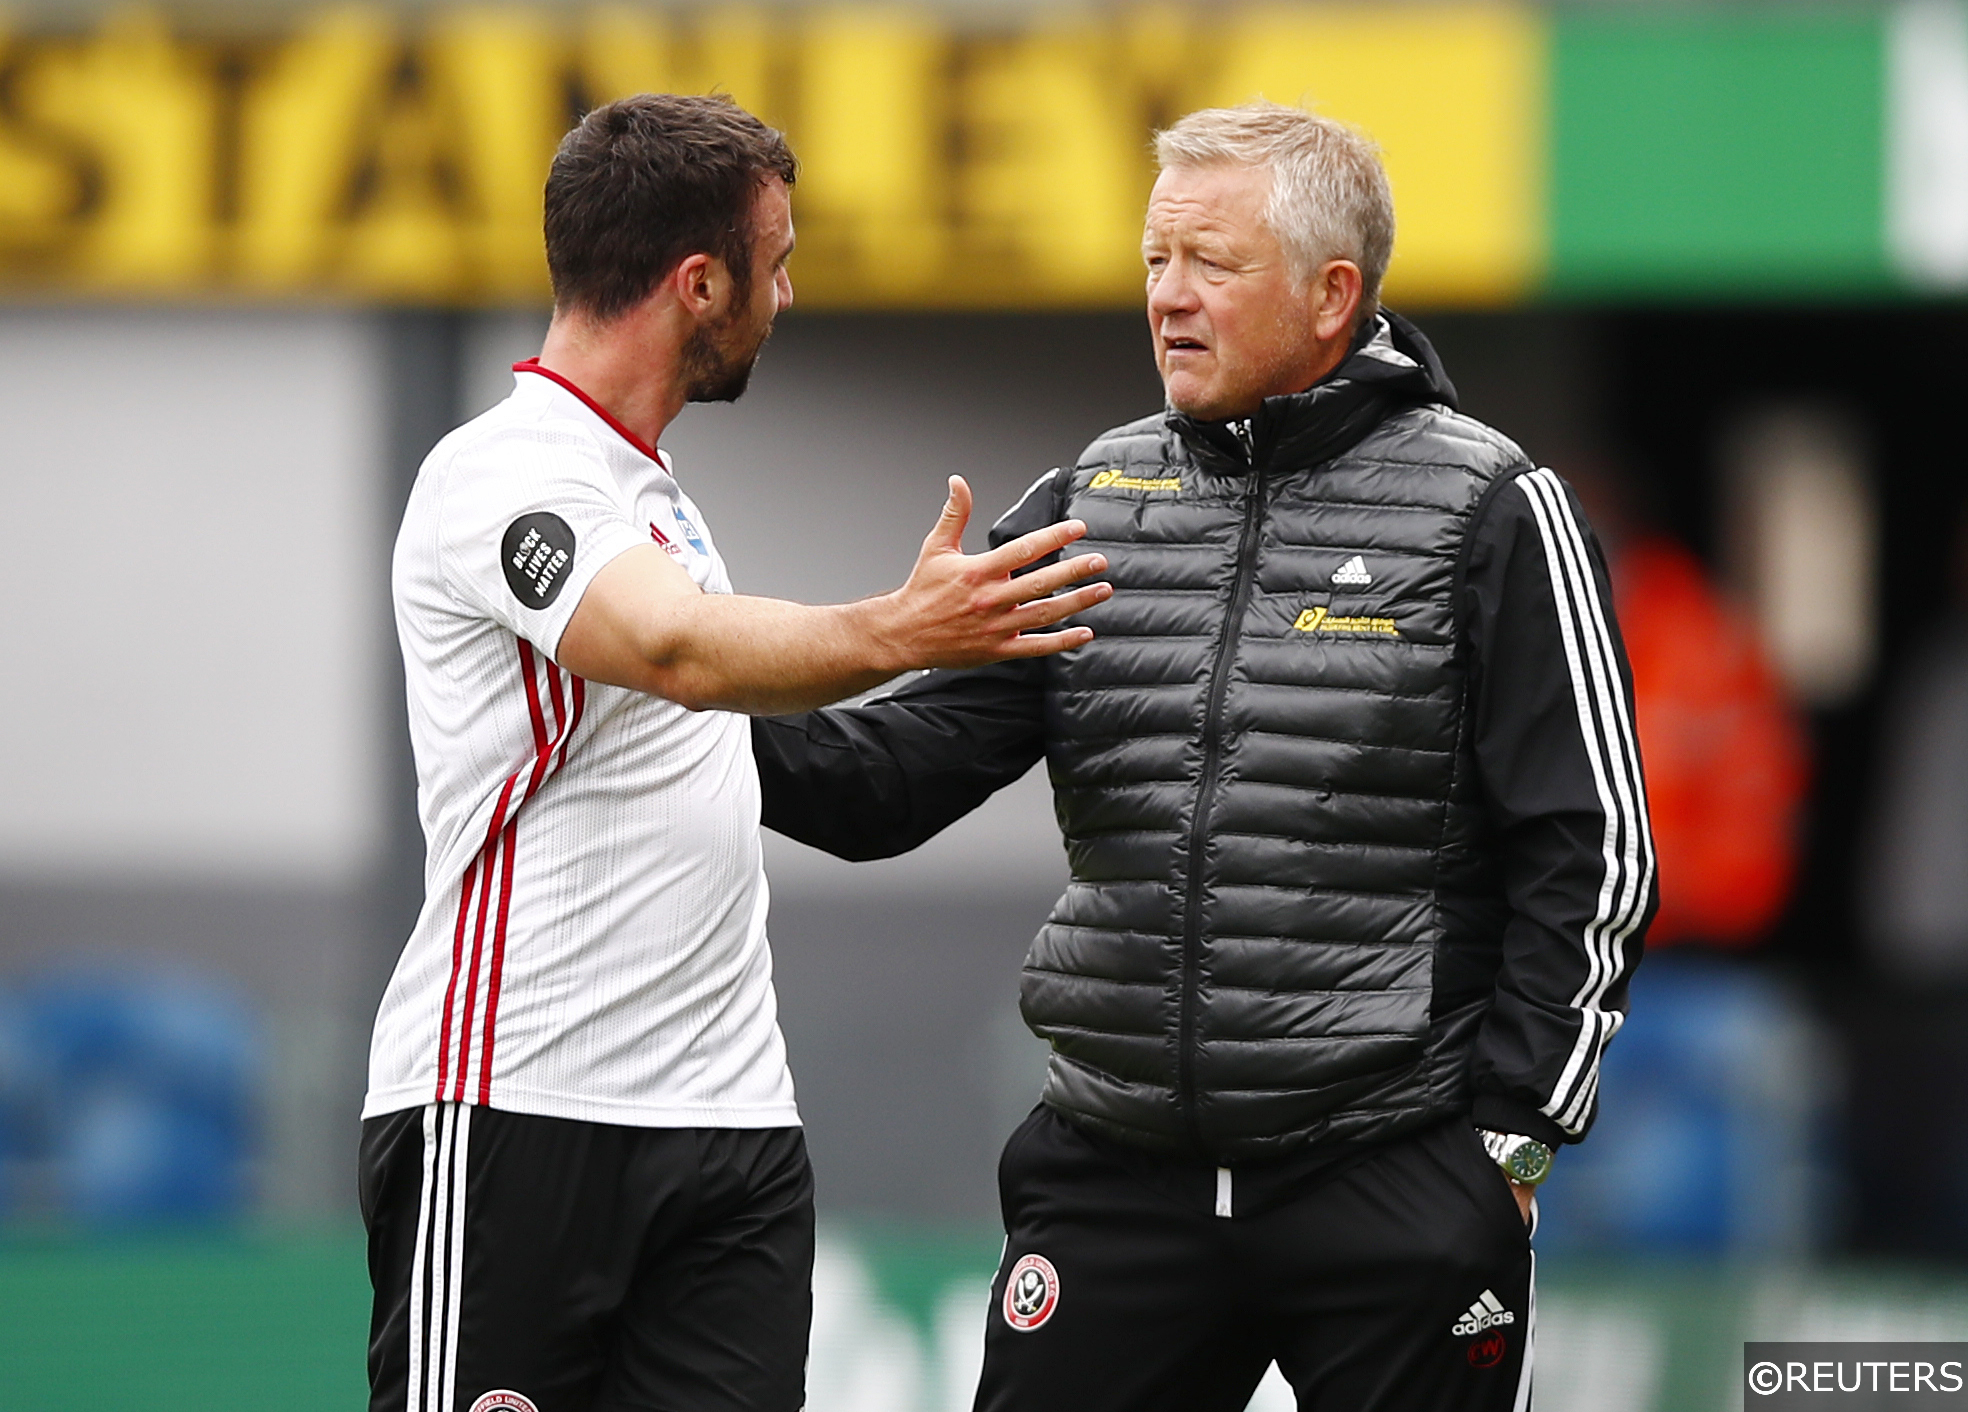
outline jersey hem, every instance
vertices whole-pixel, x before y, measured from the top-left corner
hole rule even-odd
[[[497,1083],[492,1103],[479,1104],[474,1093],[464,1100],[468,1105],[525,1115],[639,1127],[754,1129],[803,1126],[795,1103],[789,1101],[755,1104],[711,1103],[683,1104],[640,1104],[523,1089]],[[360,1114],[363,1121],[430,1104],[435,1086],[433,1080],[368,1094]]]

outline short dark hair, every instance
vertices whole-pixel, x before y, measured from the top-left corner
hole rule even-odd
[[[608,321],[640,303],[689,255],[705,252],[726,264],[740,297],[749,298],[754,232],[753,209],[758,187],[775,177],[790,185],[797,179],[797,163],[784,137],[723,95],[639,94],[593,109],[565,136],[555,155],[545,189],[545,245],[556,306]]]

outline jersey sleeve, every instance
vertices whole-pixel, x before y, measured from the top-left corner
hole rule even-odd
[[[1044,755],[1044,669],[1041,660],[1024,659],[957,671],[932,671],[856,707],[830,707],[796,716],[753,720],[753,747],[761,781],[763,826],[852,862],[896,856],[921,845],[1023,775]]]
[[[1044,754],[1045,661],[1021,659],[968,670],[927,672],[856,707],[829,707],[795,716],[753,720],[753,744],[761,782],[763,826],[842,858],[855,861],[896,856],[925,842],[1027,772]],[[1058,519],[1057,489],[1061,471],[1042,475],[989,531],[993,548]]]
[[[447,586],[459,599],[555,658],[559,641],[595,574],[618,554],[651,541],[646,529],[639,534],[604,462],[583,447],[503,438],[461,452],[450,471],[438,519],[438,556]]]
[[[1475,762],[1496,827],[1508,916],[1494,1001],[1477,1039],[1472,1072],[1478,1125],[1561,1143],[1582,1138],[1595,1116],[1601,1057],[1625,1017],[1627,986],[1656,902],[1655,872],[1628,664],[1614,614],[1605,559],[1568,486],[1547,469],[1520,473],[1495,488],[1472,532],[1461,606],[1470,647]]]

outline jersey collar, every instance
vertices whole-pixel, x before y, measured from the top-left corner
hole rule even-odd
[[[659,451],[644,442],[581,388],[563,375],[540,364],[537,357],[514,363],[511,370],[516,373],[533,373],[549,379],[574,395],[638,452],[667,471],[667,464]]]

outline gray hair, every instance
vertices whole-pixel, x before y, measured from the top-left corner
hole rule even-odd
[[[1351,259],[1363,273],[1361,317],[1375,312],[1394,238],[1394,212],[1389,184],[1374,142],[1338,121],[1259,99],[1235,107],[1197,110],[1155,134],[1155,151],[1160,168],[1235,165],[1266,167],[1274,179],[1264,218],[1281,243],[1298,279],[1307,279],[1320,264],[1332,259]]]

